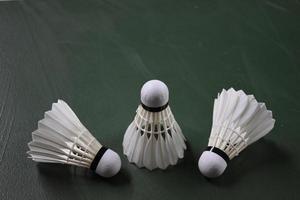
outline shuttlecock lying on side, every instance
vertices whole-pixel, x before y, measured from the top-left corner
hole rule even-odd
[[[179,158],[183,158],[186,147],[185,143],[185,139],[179,126],[174,117],[168,104],[169,98],[169,92],[167,86],[162,82],[158,80],[151,80],[144,84],[141,90],[141,105],[138,106],[134,120],[127,129],[123,141],[123,151],[130,162],[134,163],[139,167],[144,167],[150,170],[157,168],[165,169],[170,165],[175,165]]]
[[[264,103],[258,103],[253,95],[246,95],[242,90],[236,91],[232,88],[227,91],[223,90],[214,101],[213,122],[210,136],[208,146],[199,159],[198,166],[202,174],[207,177],[210,178],[218,177],[223,173],[227,166],[228,161],[236,156],[249,145],[266,135],[274,126],[275,121],[272,117],[272,112],[267,109]]]
[[[46,112],[44,118],[38,122],[38,129],[32,133],[32,141],[28,144],[30,151],[27,152],[32,159],[37,162],[50,163],[57,163],[73,165],[88,168],[94,171],[98,174],[104,177],[109,177],[113,176],[119,172],[121,165],[121,161],[119,155],[115,152],[101,145],[85,127],[84,127],[70,107],[62,100],[58,100],[58,102],[52,104],[52,110]]]

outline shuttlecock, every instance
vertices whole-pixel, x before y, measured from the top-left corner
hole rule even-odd
[[[162,82],[158,80],[151,80],[144,84],[141,90],[141,105],[138,106],[135,117],[133,121],[126,130],[123,141],[123,152],[127,157],[130,162],[134,163],[139,167],[144,167],[150,170],[157,168],[165,169],[170,165],[175,165],[179,158],[183,158],[186,147],[185,143],[185,139],[179,126],[174,117],[168,104],[169,98],[169,94],[168,87]]]
[[[46,112],[43,119],[38,122],[38,129],[32,133],[32,141],[28,144],[30,151],[27,152],[32,159],[37,162],[50,163],[57,163],[73,165],[88,168],[94,171],[98,174],[104,177],[109,177],[113,176],[119,172],[121,165],[121,161],[119,155],[115,152],[101,145],[83,125],[69,106],[63,100],[58,100],[58,102],[52,104],[52,109]]]
[[[272,112],[267,109],[264,103],[258,103],[253,95],[246,95],[243,90],[235,91],[232,87],[231,89],[222,91],[214,101],[213,122],[210,136],[208,146],[199,159],[198,166],[202,174],[207,177],[210,178],[218,177],[223,173],[227,166],[228,161],[236,156],[249,145],[266,135],[274,126],[275,121],[272,116]]]

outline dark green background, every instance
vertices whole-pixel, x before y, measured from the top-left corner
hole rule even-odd
[[[300,120],[299,86],[300,80],[300,0],[234,0],[230,1],[220,0],[50,0],[24,0],[21,1],[0,2],[0,200],[27,199],[123,199],[160,199],[164,200],[193,199],[300,199],[299,189],[300,171]],[[102,179],[83,169],[60,165],[37,164],[26,158],[27,144],[31,139],[31,133],[37,126],[37,122],[58,98],[62,98],[69,103],[81,120],[98,139],[102,143],[116,150],[121,156],[123,165],[120,174],[111,179]],[[206,145],[210,130],[214,98],[221,89],[232,87],[254,94],[258,100],[266,102],[268,108],[272,110],[276,121],[275,127],[267,137],[252,145],[231,162],[225,174],[218,179],[209,181],[199,174],[197,161],[201,151]],[[157,170],[150,172],[128,163],[122,152],[122,140],[124,132],[133,118],[139,102],[139,91],[142,84],[146,81],[154,78],[163,80],[169,87],[171,107],[188,140],[188,148],[183,159],[175,166],[163,171]]]

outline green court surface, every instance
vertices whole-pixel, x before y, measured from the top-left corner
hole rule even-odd
[[[0,200],[24,199],[73,200],[85,199],[158,200],[250,199],[300,199],[300,122],[299,118],[300,112],[300,0],[246,0],[242,1],[200,0],[34,0],[0,1]],[[31,132],[37,128],[37,122],[57,99],[63,99],[71,106],[85,126],[90,130],[99,141],[117,151],[122,158],[122,168],[120,174],[111,179],[103,179],[84,169],[56,164],[37,164],[26,157],[27,144],[31,139]],[[232,161],[224,175],[216,180],[207,180],[198,171],[197,162],[202,150],[206,147],[210,131],[212,118],[213,101],[219,91],[230,88],[242,89],[250,94],[254,94],[259,101],[263,101],[273,113],[276,123],[270,134],[248,148]],[[140,88],[144,82],[151,79],[160,79],[168,85],[170,92],[170,106],[188,141],[188,148],[183,159],[175,166],[170,167],[164,171],[159,170],[149,171],[128,163],[122,152],[122,141],[125,130],[133,118],[139,102]]]

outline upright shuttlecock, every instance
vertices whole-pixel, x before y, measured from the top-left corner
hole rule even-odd
[[[243,90],[235,91],[232,87],[231,89],[222,91],[214,101],[213,122],[210,136],[208,146],[199,159],[198,166],[202,174],[207,177],[210,178],[218,177],[223,173],[227,166],[228,161],[236,156],[249,145],[269,133],[274,126],[275,121],[272,117],[272,112],[267,109],[264,103],[258,103],[253,95],[246,95]]]
[[[58,100],[58,102],[52,104],[52,110],[46,112],[43,119],[38,122],[38,129],[32,133],[32,141],[28,144],[30,151],[27,152],[32,159],[37,162],[50,163],[57,163],[73,165],[88,168],[94,171],[98,174],[104,177],[109,177],[113,176],[119,172],[121,165],[121,161],[119,155],[115,152],[101,145],[83,125],[69,106],[63,100]]]
[[[169,98],[169,94],[168,87],[162,82],[158,80],[151,80],[144,84],[141,90],[141,105],[138,106],[134,120],[127,129],[123,141],[123,151],[130,162],[134,163],[139,167],[145,167],[150,170],[157,168],[166,169],[168,165],[175,165],[179,158],[183,158],[186,147],[185,143],[185,139],[179,126],[174,117],[168,104]]]

